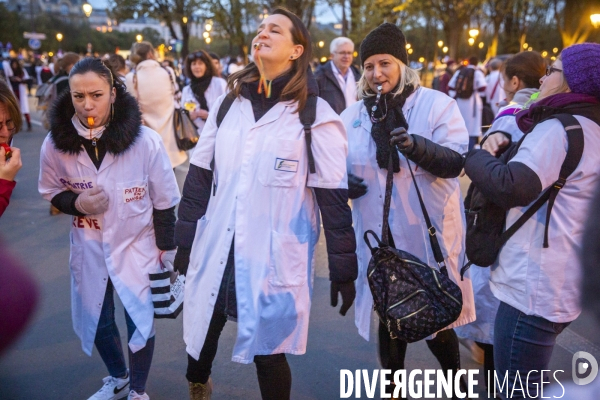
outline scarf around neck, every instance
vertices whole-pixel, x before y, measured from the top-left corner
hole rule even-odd
[[[199,78],[192,76],[191,80],[190,87],[194,96],[198,101],[200,105],[200,109],[207,110],[205,111],[210,111],[208,107],[206,98],[205,93],[210,84],[212,80],[212,76],[207,76],[206,74]]]
[[[596,105],[600,104],[600,100],[594,96],[569,92],[570,93],[559,93],[539,100],[528,109],[521,110],[516,116],[516,121],[519,128],[523,133],[528,133],[534,128],[536,124],[554,115],[562,113],[577,114],[578,105],[584,106],[587,105]]]
[[[283,90],[292,78],[292,72],[289,71],[271,81],[271,97],[267,97],[264,91],[258,94],[259,80],[242,84],[241,95],[245,98],[251,101],[256,122],[271,109],[276,104],[280,101],[289,100],[281,97]]]
[[[409,127],[402,110],[407,98],[415,91],[415,87],[409,85],[405,87],[401,94],[393,96],[393,92],[397,91],[397,88],[381,96],[380,100],[374,115],[375,118],[381,118],[387,111],[387,114],[383,120],[372,124],[371,135],[376,145],[376,158],[379,167],[387,170],[391,147],[389,143],[391,131],[397,128],[402,127],[408,130]],[[376,100],[376,96],[371,96],[364,99],[365,106],[370,117]],[[397,151],[391,151],[393,163],[393,172],[398,173],[400,169],[399,155]]]

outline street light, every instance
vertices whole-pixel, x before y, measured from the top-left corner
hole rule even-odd
[[[474,45],[475,39],[472,37],[471,36],[468,40],[469,45],[472,46]]]
[[[552,49],[554,50],[552,50],[554,54],[557,54],[559,50],[556,46],[555,48]]]
[[[318,44],[319,48],[323,48],[325,44],[324,41],[319,41]]]
[[[209,32],[212,30],[212,20],[208,20],[206,24],[205,25],[205,30]]]
[[[144,37],[140,34],[136,35],[136,40],[138,43],[142,42],[143,38]]]
[[[441,48],[442,48],[444,44],[445,43],[441,40],[437,42],[438,47]]]
[[[443,53],[447,53],[449,49],[447,48],[449,47],[445,46],[442,48]]]
[[[205,32],[204,31],[203,36],[205,39],[209,37],[210,36],[209,32]]]
[[[210,37],[206,37],[205,40],[206,43],[209,44],[211,43],[212,39]]]
[[[479,30],[477,29],[470,29],[468,32],[470,37],[473,38],[477,37],[479,34]]]
[[[183,23],[186,24],[187,24],[188,20],[188,19],[185,15],[182,19]]]
[[[93,9],[91,4],[90,4],[86,2],[82,5],[82,9],[87,18],[89,18],[91,14]]]
[[[524,43],[522,47],[524,48],[522,49],[526,49],[524,50],[528,49],[529,45],[528,43]]]
[[[56,36],[57,41],[60,43],[63,39],[63,34],[61,33],[57,33]]]
[[[545,57],[543,58],[547,57],[548,53],[547,51],[544,51],[541,53],[542,57]]]
[[[478,45],[479,49],[483,49],[484,45],[484,42],[480,42]]]
[[[590,17],[591,22],[594,27],[595,28],[596,28],[600,27],[600,14],[592,14]]]
[[[409,50],[407,49],[411,49],[411,44],[409,43],[406,44],[406,49]]]
[[[407,52],[409,53],[407,54],[412,54],[413,53],[413,49],[411,48],[410,49],[409,48]]]

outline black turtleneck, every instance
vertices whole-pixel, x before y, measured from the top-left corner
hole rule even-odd
[[[281,100],[287,100],[285,99],[281,99],[281,95],[286,85],[288,84],[292,77],[292,72],[290,71],[274,79],[271,83],[271,95],[268,99],[264,90],[258,94],[259,80],[243,84],[241,94],[243,97],[251,101],[252,106],[255,119],[257,121],[263,116],[274,106]]]

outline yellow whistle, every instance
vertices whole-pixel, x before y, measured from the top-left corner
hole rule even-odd
[[[91,129],[94,125],[94,118],[92,117],[88,117],[87,120],[89,126]]]

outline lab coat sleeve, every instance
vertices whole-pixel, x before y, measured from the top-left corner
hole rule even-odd
[[[183,196],[178,211],[178,220],[175,226],[175,242],[178,247],[191,248],[195,235],[197,222],[206,212],[211,195],[212,171],[198,167],[192,164],[190,168],[183,187]]]
[[[347,171],[346,167],[348,151],[348,144],[346,130],[340,118],[331,108],[325,100],[318,98],[317,109],[317,120],[313,126],[311,135],[312,139],[312,143],[311,147],[315,161],[316,173],[309,174],[307,186],[315,188],[334,189],[347,189]]]
[[[441,145],[461,154],[467,151],[469,140],[469,135],[463,118],[457,105],[456,101],[440,94],[437,101],[433,104],[431,109],[432,117],[432,141],[437,144]]]
[[[152,130],[146,127],[142,127],[142,135],[147,135],[150,145],[150,151],[146,162],[149,162],[148,175],[148,186],[150,198],[154,209],[159,210],[165,210],[174,207],[179,203],[180,197],[178,186],[165,148],[159,135]]]
[[[60,177],[56,171],[55,166],[57,163],[53,156],[56,151],[52,142],[49,136],[47,136],[42,145],[40,155],[40,171],[38,181],[38,190],[42,197],[48,201],[51,201],[53,197],[68,189],[60,180]]]
[[[192,164],[203,169],[212,170],[211,166],[214,156],[215,145],[218,128],[216,124],[216,118],[221,104],[226,94],[222,94],[215,102],[202,131],[202,137],[199,141],[194,150],[190,162]]]

